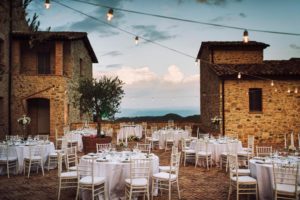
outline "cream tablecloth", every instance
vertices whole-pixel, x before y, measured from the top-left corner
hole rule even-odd
[[[132,136],[134,136],[140,139],[141,137],[142,139],[142,133],[143,129],[142,125],[125,125],[121,127],[118,134],[117,135],[117,142],[119,145],[119,141],[125,141],[126,145],[127,144],[128,138]]]
[[[66,134],[65,135],[64,137],[67,141],[71,142],[69,141],[77,141],[78,145],[78,151],[82,152],[83,148],[82,136],[86,136],[95,135],[93,136],[97,135],[97,130],[95,129],[82,129],[80,130],[74,130],[70,131]]]
[[[155,131],[152,135],[153,138],[159,139],[159,147],[160,149],[164,149],[165,147],[165,143],[167,135],[168,134],[170,133],[173,137],[175,142],[175,145],[178,146],[178,144],[181,139],[188,138],[189,134],[189,132],[185,130],[179,129],[160,129],[162,130]]]

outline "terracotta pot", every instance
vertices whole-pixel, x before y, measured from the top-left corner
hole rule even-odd
[[[111,143],[112,139],[112,137],[106,136],[101,138],[99,137],[91,137],[83,136],[82,139],[83,144],[83,148],[84,154],[91,153],[95,153],[96,151],[96,144],[100,144]]]

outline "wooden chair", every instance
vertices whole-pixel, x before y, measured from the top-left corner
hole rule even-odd
[[[239,199],[239,195],[245,194],[250,195],[248,194],[253,194],[257,197],[255,198],[258,199],[257,191],[258,191],[256,179],[253,178],[249,176],[239,176],[238,169],[239,169],[238,164],[238,160],[237,155],[235,155],[229,154],[228,157],[230,173],[230,183],[228,196],[228,200],[229,200],[233,190],[234,188],[236,191],[237,200]]]
[[[198,140],[196,145],[195,156],[195,167],[197,167],[198,161],[202,159],[205,160],[207,169],[209,170],[209,164],[212,168],[212,151],[211,153],[208,149],[208,142],[202,140]]]
[[[145,144],[137,143],[137,149],[144,153],[150,154],[151,150],[151,144],[149,143],[150,144]]]
[[[6,170],[8,178],[10,178],[10,169],[15,169],[15,173],[17,173],[18,161],[17,154],[15,150],[15,148],[11,148],[13,149],[9,152],[8,144],[0,144],[0,165],[2,165],[6,167]]]
[[[180,157],[181,153],[180,152],[176,154],[172,154],[170,163],[170,167],[169,172],[160,172],[152,175],[152,194],[151,199],[153,199],[154,190],[157,188],[162,191],[163,190],[167,190],[168,192],[168,199],[170,200],[173,198],[171,197],[172,191],[172,186],[173,184],[177,184],[177,190],[179,199],[181,199],[179,185],[178,176],[179,178],[179,171]],[[172,170],[173,167],[176,170]]]
[[[125,199],[127,199],[127,197],[131,200],[134,194],[138,194],[143,193],[144,198],[144,200],[147,195],[147,199],[150,200],[149,187],[149,179],[150,173],[151,159],[131,159],[130,162],[130,178],[125,179]]]
[[[260,157],[264,157],[269,156],[272,154],[272,145],[271,147],[261,146],[256,146],[256,156]]]
[[[34,145],[36,146],[29,146],[29,155],[24,157],[24,167],[23,171],[25,176],[26,170],[27,167],[28,171],[28,175],[27,177],[29,178],[31,170],[31,168],[35,166],[37,169],[37,174],[38,172],[39,167],[41,168],[43,176],[44,176],[44,166],[43,168],[44,163],[43,161],[44,147],[39,145]]]

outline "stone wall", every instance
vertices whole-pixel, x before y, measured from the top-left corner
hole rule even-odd
[[[261,50],[256,50],[250,49],[248,50],[214,50],[213,53],[213,63],[220,64],[244,64],[259,63],[263,62],[263,51]]]
[[[300,131],[300,93],[294,93],[295,88],[300,88],[300,80],[292,81],[274,81],[275,86],[271,87],[270,81],[257,80],[253,81],[247,81],[225,80],[225,129],[226,135],[238,133],[240,139],[246,144],[248,135],[255,135],[255,140],[256,144],[272,145],[278,147],[283,146],[284,134],[293,132],[297,135]],[[249,112],[249,96],[248,92],[249,88],[262,88],[263,102],[262,109],[264,110],[260,113],[253,113]],[[287,93],[288,89],[290,89],[291,93]]]

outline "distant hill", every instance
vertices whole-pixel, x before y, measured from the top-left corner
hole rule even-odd
[[[169,120],[174,120],[174,122],[192,122],[199,123],[200,119],[200,115],[195,115],[184,117],[181,116],[177,114],[171,113],[161,116],[148,116],[130,117],[125,117],[119,118],[114,121],[119,122],[141,122],[145,121],[158,122],[166,122]]]

